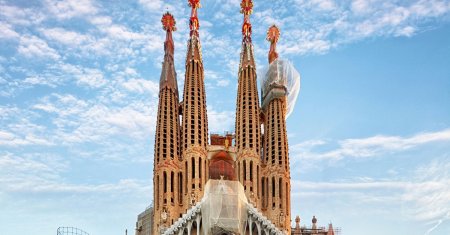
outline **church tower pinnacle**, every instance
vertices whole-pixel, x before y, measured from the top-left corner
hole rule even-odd
[[[178,110],[179,98],[175,67],[174,66],[174,43],[172,37],[172,31],[176,30],[174,17],[169,13],[165,13],[161,20],[163,28],[166,32],[166,39],[164,43],[164,49],[165,51],[160,80],[160,84],[157,125],[155,137],[153,182],[154,194],[154,219],[153,234],[159,234],[159,228],[169,227],[178,216],[179,202],[181,199],[178,188],[179,177],[181,174],[181,170],[179,166],[179,159],[180,153],[178,136],[180,135]]]
[[[244,16],[242,28],[242,37],[243,35],[240,57],[240,62],[238,74],[238,88],[236,106],[235,135],[236,140],[238,172],[238,179],[244,187],[247,197],[255,207],[260,208],[260,200],[261,194],[259,178],[260,176],[260,159],[261,137],[260,110],[257,86],[257,77],[251,36],[252,32],[252,26],[250,22],[250,15],[252,12],[253,4],[252,0],[242,0],[241,5],[241,12]]]
[[[191,8],[190,25],[190,36],[187,46],[187,52],[185,68],[186,69],[183,96],[183,100],[181,104],[182,121],[181,130],[182,165],[184,174],[184,181],[182,185],[184,186],[184,199],[183,203],[185,210],[202,198],[204,187],[207,181],[207,156],[208,134],[208,125],[205,90],[204,79],[204,72],[199,34],[198,30],[200,26],[197,14],[197,10],[200,6],[200,0],[189,0],[188,3]]]
[[[266,216],[281,229],[287,231],[289,235],[291,230],[290,223],[291,214],[290,209],[290,171],[288,149],[288,143],[286,127],[287,101],[287,90],[285,82],[287,80],[281,70],[282,66],[279,62],[276,47],[280,34],[278,27],[274,25],[269,28],[267,35],[267,40],[271,43],[268,57],[270,65],[268,74],[262,85],[262,105],[264,125],[264,134],[263,139],[264,147],[263,162],[264,168],[262,173],[265,177],[266,175],[263,192],[267,192],[263,198],[263,211],[266,210]]]

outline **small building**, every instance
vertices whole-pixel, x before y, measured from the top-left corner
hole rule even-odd
[[[150,235],[152,234],[153,214],[153,208],[150,204],[150,206],[146,208],[143,212],[139,214],[137,219],[136,226],[136,230],[135,235]]]
[[[312,223],[311,227],[304,226],[300,226],[300,217],[298,216],[297,215],[295,219],[296,225],[291,231],[291,235],[340,235],[341,233],[341,229],[339,228],[333,228],[333,227],[332,223],[329,223],[328,228],[322,227],[318,227],[317,224],[317,219],[314,215],[311,222],[313,222]]]

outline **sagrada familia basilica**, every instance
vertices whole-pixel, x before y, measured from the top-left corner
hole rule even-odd
[[[182,99],[180,100],[174,63],[174,44],[171,33],[176,30],[174,17],[169,13],[164,14],[161,21],[166,32],[166,39],[164,43],[164,59],[161,73],[155,142],[153,182],[153,206],[139,215],[136,227],[136,235],[159,234],[221,234],[334,234],[332,227],[325,229],[300,229],[298,216],[296,220],[297,228],[291,228],[291,189],[286,118],[298,94],[300,79],[298,73],[289,62],[278,58],[276,47],[280,34],[277,26],[270,26],[266,37],[270,44],[270,50],[268,54],[268,70],[261,84],[261,98],[258,93],[256,68],[252,40],[252,26],[249,20],[253,5],[252,0],[242,0],[241,5],[241,12],[244,16],[242,28],[242,43],[238,73],[238,85],[236,107],[235,133],[222,135],[208,134],[208,121],[204,80],[204,71],[199,30],[200,25],[196,10],[200,7],[200,0],[189,0],[189,5],[192,9],[189,24],[190,28],[185,65],[185,79]]]

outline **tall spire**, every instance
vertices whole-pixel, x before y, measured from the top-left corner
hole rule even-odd
[[[276,51],[276,45],[278,41],[280,36],[280,32],[278,27],[276,25],[272,25],[268,30],[266,39],[270,42],[270,48],[268,56],[269,64],[273,62],[274,60],[278,58],[278,54]]]
[[[290,218],[291,214],[290,209],[290,173],[288,144],[286,124],[286,88],[283,84],[279,84],[279,81],[286,81],[286,74],[279,72],[280,68],[276,60],[278,57],[276,50],[276,44],[279,38],[280,34],[279,28],[274,25],[269,28],[267,35],[267,40],[271,43],[268,58],[270,63],[268,72],[263,82],[262,87],[263,98],[262,105],[264,124],[264,135],[263,139],[264,149],[264,154],[263,163],[265,167],[264,175],[266,184],[262,185],[264,194],[263,199],[263,208],[268,208],[266,216],[276,222],[278,227],[290,234],[291,230]]]
[[[165,54],[161,74],[156,130],[155,137],[153,182],[154,196],[154,211],[155,217],[152,226],[153,230],[152,234],[159,234],[162,228],[170,226],[177,217],[182,197],[181,188],[179,186],[181,170],[179,166],[180,146],[179,136],[180,132],[179,118],[178,111],[179,99],[174,61],[174,43],[172,37],[172,31],[176,30],[174,17],[168,12],[163,15],[161,20],[163,28],[166,32],[166,39],[164,43]]]
[[[168,12],[163,15],[161,20],[163,28],[166,32],[166,39],[164,43],[164,48],[165,52],[163,66],[161,75],[160,80],[160,90],[165,88],[169,88],[175,93],[178,99],[178,89],[175,70],[174,65],[174,43],[172,37],[172,31],[177,31],[175,26],[176,22],[173,16]]]
[[[245,193],[253,205],[260,209],[260,200],[261,194],[260,185],[258,181],[260,174],[260,166],[261,130],[259,101],[257,87],[257,80],[255,64],[253,53],[253,47],[251,41],[251,25],[249,16],[252,12],[253,4],[251,0],[242,0],[241,5],[241,12],[244,16],[244,21],[242,27],[242,35],[243,35],[238,76],[238,87],[236,107],[236,115],[235,128],[238,168],[238,178],[244,187]]]
[[[190,36],[188,43],[185,70],[186,68],[183,96],[183,100],[181,104],[182,119],[181,132],[181,142],[183,165],[185,173],[185,180],[184,185],[185,189],[184,206],[188,206],[193,202],[199,201],[203,195],[203,190],[207,180],[206,165],[207,158],[208,132],[208,125],[204,79],[204,72],[199,35],[199,22],[197,16],[197,10],[200,6],[200,0],[188,0],[189,6],[192,8],[190,20]]]

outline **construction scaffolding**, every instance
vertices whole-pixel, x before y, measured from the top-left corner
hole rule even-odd
[[[73,227],[59,227],[57,230],[57,235],[89,235],[88,233],[80,229]]]

